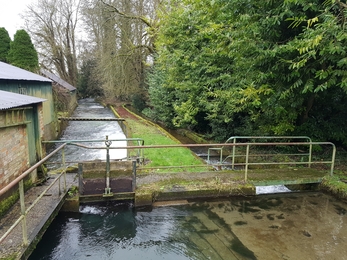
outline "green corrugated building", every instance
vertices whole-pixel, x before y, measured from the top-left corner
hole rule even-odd
[[[43,140],[49,140],[56,139],[58,132],[57,130],[58,128],[56,116],[54,110],[54,106],[52,88],[52,80],[39,75],[14,66],[8,64],[0,61],[0,90],[41,98],[47,100],[43,104],[43,122],[44,126],[43,133]]]

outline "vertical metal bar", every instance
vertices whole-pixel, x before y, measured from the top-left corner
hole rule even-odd
[[[133,174],[132,189],[132,191],[135,191],[136,187],[136,160],[133,160],[132,162]]]
[[[79,184],[79,194],[82,195],[83,195],[84,190],[83,179],[83,165],[82,163],[78,163],[78,168]]]
[[[106,143],[107,148],[106,153],[106,178],[107,176],[106,181],[106,185],[107,189],[109,189],[110,183],[109,174],[110,170],[110,166],[109,151],[109,147]],[[106,140],[108,140],[108,136],[106,136]]]
[[[137,149],[137,157],[139,160],[140,162],[141,160],[141,153],[140,149]],[[140,146],[140,140],[137,140],[137,145]]]
[[[232,160],[232,170],[234,170],[235,158],[236,144],[235,146],[236,142],[236,138],[233,139],[234,147],[233,145]]]
[[[112,142],[108,140],[108,135],[106,135],[106,139],[105,143],[106,147],[106,186],[104,196],[112,196],[110,185],[110,163],[109,148],[112,143]]]
[[[223,147],[221,147],[220,152],[220,164],[224,163],[223,162]]]
[[[24,245],[28,245],[28,236],[27,231],[26,218],[26,214],[24,196],[24,187],[23,178],[19,183],[19,189],[20,199],[21,215],[23,216],[22,223],[22,227],[23,243]]]
[[[333,146],[332,160],[331,164],[331,168],[330,175],[333,176],[334,167],[335,159],[336,152],[336,148],[334,144],[332,144]]]
[[[312,156],[312,144],[310,140],[309,151],[309,163],[308,167],[311,168]]]
[[[61,193],[61,180],[59,177],[58,184],[58,194],[60,197]]]
[[[208,148],[207,162],[208,163],[210,163],[210,148]]]
[[[251,145],[247,144],[246,151],[246,155],[245,170],[245,181],[247,181],[248,175],[248,170],[249,154],[249,146]]]
[[[64,194],[67,190],[66,179],[66,168],[65,153],[65,149],[63,146],[62,152],[62,156],[63,170],[64,176],[63,174],[64,182]]]
[[[143,165],[144,163],[144,150],[142,147],[140,151],[141,153],[141,161]],[[144,141],[142,138],[142,142],[141,140],[142,143],[142,146],[144,146]]]

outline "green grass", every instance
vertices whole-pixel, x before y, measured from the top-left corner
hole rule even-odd
[[[184,166],[205,165],[205,163],[192,152],[187,148],[176,147],[174,148],[148,148],[144,150],[145,163],[145,167],[155,167],[166,166],[170,167],[175,166]],[[149,125],[144,122],[146,121],[140,121],[132,119],[127,119],[128,126],[131,133],[132,138],[142,138],[144,141],[144,145],[167,145],[180,144],[175,140],[171,139],[170,137],[165,135],[160,129],[160,128],[153,125]],[[184,167],[184,171],[182,168],[169,168],[165,169],[157,168],[154,172],[164,172],[171,171],[169,172],[188,171],[196,171],[207,170],[208,166],[204,167]]]
[[[321,185],[320,183],[320,188],[329,192],[341,199],[346,199],[347,197],[347,183],[341,181],[340,177],[336,176],[328,176],[323,179]]]

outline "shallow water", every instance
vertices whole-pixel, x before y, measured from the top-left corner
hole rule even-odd
[[[114,121],[70,121],[61,138],[61,140],[105,140],[107,134],[109,139],[124,139],[126,138],[118,122]],[[79,100],[79,104],[71,117],[94,118],[114,118],[112,111],[95,102],[93,99],[85,99]],[[87,149],[69,145],[65,150],[66,161],[71,162],[75,162],[99,159],[106,160],[106,150]],[[110,149],[110,159],[120,159],[125,158],[127,154],[126,149]],[[81,143],[81,144],[94,147],[99,146],[106,147],[104,142],[92,142],[94,143],[86,142]],[[121,147],[126,146],[126,141],[116,141],[118,142],[113,142],[111,146],[119,146]],[[61,161],[61,155],[57,154],[58,155],[54,157],[49,162]]]
[[[109,204],[89,205],[81,207],[80,213],[74,214],[60,213],[48,230],[32,255],[29,259],[164,259],[290,259],[347,259],[345,246],[347,239],[347,227],[345,223],[347,219],[347,205],[331,197],[321,193],[293,193],[289,194],[265,195],[247,199],[233,198],[222,201],[198,202],[180,206],[173,206],[154,208],[148,211],[135,209],[129,205]]]

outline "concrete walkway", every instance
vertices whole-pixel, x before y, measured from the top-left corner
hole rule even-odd
[[[52,186],[27,215],[26,220],[28,235],[28,239],[29,243],[27,247],[23,245],[23,240],[22,225],[20,222],[14,229],[0,244],[0,259],[27,259],[28,255],[30,252],[29,248],[35,246],[42,234],[42,228],[53,219],[51,216],[55,216],[63,204],[63,198],[67,195],[63,191],[63,176],[61,179],[61,189],[62,193],[59,197],[58,181]],[[20,216],[20,203],[18,201],[3,218],[0,219],[0,236],[1,238]],[[35,199],[53,182],[57,175],[49,175],[49,178],[43,185],[34,187],[29,190],[25,193],[25,206],[27,210]],[[73,185],[78,185],[78,179],[76,173],[67,173],[66,178],[67,190]]]

